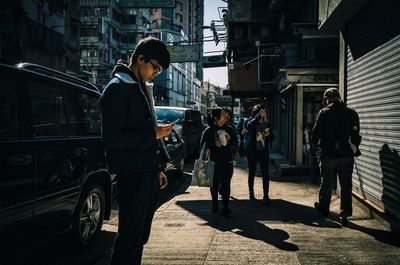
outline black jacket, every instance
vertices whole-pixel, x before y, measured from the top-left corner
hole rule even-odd
[[[336,158],[356,156],[360,154],[358,148],[360,144],[361,140],[358,114],[354,110],[347,107],[341,102],[337,101],[320,110],[312,132],[313,140],[314,144],[318,144],[318,156],[321,158]],[[357,152],[355,155],[350,146],[350,142],[357,147]]]
[[[203,132],[201,140],[201,148],[205,142],[206,148],[210,150],[210,159],[216,163],[222,163],[220,164],[228,163],[234,160],[234,151],[238,145],[238,140],[233,128],[226,124],[221,127],[215,126],[217,125],[208,126]],[[215,143],[217,136],[217,131],[224,130],[230,135],[230,140],[226,146],[217,147]]]
[[[152,114],[151,107],[144,83],[137,81],[131,71],[125,65],[117,65],[113,72],[113,77],[107,85],[102,93],[100,100],[100,104],[102,115],[102,134],[106,150],[106,157],[110,172],[118,174],[130,174],[135,172],[152,171],[161,171],[163,166],[159,162],[160,151],[157,144],[155,128],[155,122]]]

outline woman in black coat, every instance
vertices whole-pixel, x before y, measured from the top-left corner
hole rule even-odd
[[[206,145],[206,149],[210,149],[210,159],[215,163],[214,168],[213,186],[210,190],[212,199],[212,212],[217,212],[219,208],[218,205],[218,190],[222,196],[222,204],[223,206],[221,212],[224,215],[228,215],[232,212],[229,208],[230,187],[231,179],[233,172],[233,156],[232,150],[233,146],[237,146],[237,138],[235,137],[235,133],[231,127],[226,125],[226,112],[221,108],[217,107],[212,110],[208,117],[208,127],[204,130],[201,141],[201,146]]]

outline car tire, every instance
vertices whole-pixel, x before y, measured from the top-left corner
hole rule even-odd
[[[182,158],[178,165],[177,169],[177,173],[176,176],[178,177],[182,177],[184,172],[185,160],[186,159]]]
[[[74,240],[79,246],[86,247],[91,245],[97,236],[102,226],[105,212],[105,195],[103,187],[97,184],[91,183],[85,189],[81,195],[75,210],[73,220],[72,231],[72,235]]]

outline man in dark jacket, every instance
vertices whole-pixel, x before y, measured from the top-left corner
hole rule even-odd
[[[347,108],[341,100],[339,92],[336,88],[328,88],[324,94],[324,100],[328,105],[319,112],[312,132],[314,143],[318,144],[318,155],[320,163],[320,171],[322,180],[319,195],[319,201],[314,204],[316,209],[325,215],[329,215],[329,210],[331,198],[333,181],[335,181],[338,174],[341,190],[341,206],[340,221],[344,227],[348,225],[347,217],[352,215],[352,175],[354,160],[354,156],[360,155],[358,148],[361,140],[358,115],[354,110]]]
[[[109,169],[113,173],[117,174],[119,213],[119,222],[118,233],[114,246],[110,264],[114,265],[133,264],[140,264],[144,244],[148,241],[152,219],[158,203],[161,178],[166,178],[161,172],[163,166],[162,159],[163,154],[159,147],[157,140],[169,134],[172,128],[171,124],[159,127],[156,122],[148,93],[144,81],[150,81],[164,69],[169,66],[170,58],[167,48],[161,41],[155,38],[149,37],[138,42],[132,55],[129,65],[118,64],[113,70],[113,77],[104,90],[100,99],[100,105],[102,113],[102,134],[106,150],[106,157]]]

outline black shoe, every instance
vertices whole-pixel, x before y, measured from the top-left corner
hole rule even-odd
[[[349,223],[348,225],[348,221],[347,217],[343,216],[340,216],[339,218],[340,224],[344,227],[348,227]]]
[[[329,210],[326,210],[322,209],[321,205],[317,202],[314,203],[314,208],[318,211],[325,216],[329,216],[330,213]]]
[[[228,206],[223,206],[222,211],[221,209],[221,214],[225,216],[232,214],[231,213],[231,211]]]
[[[269,197],[265,197],[262,199],[262,203],[267,205],[271,203],[271,201]]]
[[[254,195],[255,194],[250,194],[249,197],[250,200],[256,201],[257,200]]]
[[[219,209],[218,204],[219,203],[213,203],[212,206],[211,211],[214,212],[218,212]]]

